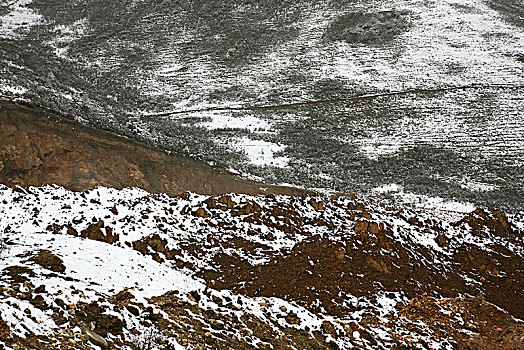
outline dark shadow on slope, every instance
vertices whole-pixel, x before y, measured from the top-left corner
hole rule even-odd
[[[524,27],[524,3],[520,0],[488,0],[488,5],[492,8],[499,12],[509,22],[520,27]]]
[[[345,14],[339,17],[329,26],[324,34],[324,39],[328,41],[342,41],[351,44],[379,45],[388,43],[410,28],[410,12],[391,10],[393,11],[371,12],[373,13],[359,12],[353,12]]]

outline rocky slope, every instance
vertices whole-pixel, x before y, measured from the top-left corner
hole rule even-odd
[[[0,100],[0,350],[45,349],[502,349],[524,349],[524,170],[524,55],[524,36],[521,0],[401,0],[207,1],[11,0],[0,3],[0,99],[25,102],[25,106]],[[382,196],[348,195],[324,199],[303,190],[248,181],[223,169],[197,162],[195,157],[257,179],[331,191],[355,191]]]
[[[189,191],[205,194],[215,194],[232,192],[253,194],[266,193],[299,194],[304,192],[292,188],[272,186],[244,180],[224,170],[216,169],[201,162],[174,154],[169,154],[122,137],[82,125],[51,112],[34,107],[0,101],[0,183],[12,186],[18,185],[22,186],[52,184],[58,184],[74,190],[86,190],[100,185],[118,188],[129,187],[141,187],[151,192],[173,194]]]
[[[524,281],[524,213],[510,215],[494,209],[481,208],[469,213],[403,208],[362,196],[342,197],[331,200],[313,197],[229,195],[212,197],[187,193],[179,196],[153,195],[138,189],[117,190],[102,187],[84,192],[73,192],[54,186],[11,189],[2,185],[0,189],[0,230],[2,237],[0,268],[0,345],[7,349],[92,349],[98,345],[115,349],[346,349],[350,348],[445,349],[523,349],[524,340],[524,303],[522,288]]]

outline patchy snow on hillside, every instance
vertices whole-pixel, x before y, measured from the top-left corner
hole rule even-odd
[[[243,116],[237,116],[226,114],[221,113],[211,114],[206,114],[198,113],[193,116],[197,117],[209,119],[209,121],[206,121],[200,124],[203,127],[210,130],[219,129],[243,129],[248,130],[252,132],[262,132],[270,129],[270,124],[266,121],[249,115]]]
[[[43,19],[42,16],[37,13],[33,10],[27,7],[27,5],[31,4],[32,0],[16,0],[11,2],[7,5],[9,11],[6,15],[0,16],[0,38],[11,39],[19,38],[24,30],[26,30],[31,26],[38,24]]]
[[[255,140],[244,137],[235,139],[232,143],[232,146],[240,151],[244,152],[247,156],[250,164],[261,166],[273,166],[282,168],[287,166],[289,160],[287,157],[279,156],[275,156],[275,153],[281,152],[286,148],[284,146],[261,140]]]

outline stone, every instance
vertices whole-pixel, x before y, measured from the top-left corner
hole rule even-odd
[[[42,250],[35,256],[29,259],[30,260],[51,271],[56,272],[62,273],[66,270],[65,266],[60,258],[47,250]]]
[[[221,196],[218,200],[219,203],[222,204],[226,205],[228,209],[232,209],[237,203],[236,203],[232,200],[231,196],[225,195],[227,196]]]
[[[441,234],[442,235],[438,235],[435,240],[438,245],[443,248],[447,247],[449,246],[449,242],[447,237],[446,236]]]
[[[312,198],[313,199],[310,199],[309,203],[313,208],[314,210],[319,211],[323,211],[325,209],[324,206],[324,202],[323,202],[319,200],[318,201]]]
[[[199,208],[194,214],[194,216],[204,218],[209,218],[211,216],[208,211],[203,208]]]

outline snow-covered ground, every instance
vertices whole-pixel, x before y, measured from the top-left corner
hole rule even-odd
[[[7,0],[1,5],[7,7],[8,13],[4,15],[0,15],[0,38],[14,39],[20,37],[23,33],[24,30],[28,30],[31,26],[35,25],[42,21],[43,17],[33,10],[27,7],[27,5],[31,4],[32,0]]]
[[[408,253],[428,266],[436,265],[444,272],[454,266],[450,259],[467,244],[487,252],[496,246],[502,246],[521,260],[524,256],[522,237],[512,239],[495,236],[486,231],[481,236],[472,234],[468,224],[456,225],[467,213],[434,208],[391,208],[371,198],[360,197],[353,199],[342,197],[326,203],[322,209],[314,205],[321,198],[306,198],[251,196],[234,194],[216,199],[219,203],[228,203],[234,206],[213,209],[209,197],[193,194],[176,197],[153,195],[137,188],[119,190],[101,187],[85,192],[72,192],[57,186],[32,187],[13,189],[0,185],[0,234],[2,249],[0,288],[10,291],[9,269],[24,266],[30,269],[19,274],[27,281],[13,294],[0,293],[1,317],[17,336],[24,337],[29,334],[44,335],[68,329],[57,325],[51,309],[43,311],[33,303],[14,297],[20,293],[31,292],[30,287],[45,286],[43,302],[58,308],[56,298],[60,296],[69,306],[103,301],[109,315],[115,315],[123,320],[129,329],[142,327],[129,312],[123,312],[107,300],[121,291],[130,291],[134,303],[159,308],[151,299],[175,291],[179,298],[200,308],[218,313],[233,314],[240,319],[248,314],[272,326],[277,334],[288,328],[325,332],[323,326],[327,320],[342,330],[345,323],[362,321],[370,312],[378,317],[378,324],[368,329],[382,345],[391,342],[392,328],[388,324],[391,317],[400,317],[401,325],[408,320],[400,316],[396,306],[400,303],[407,305],[409,300],[403,291],[394,292],[381,289],[368,297],[344,296],[344,305],[350,305],[355,311],[346,313],[342,319],[327,312],[312,313],[313,304],[306,307],[297,301],[276,297],[251,297],[228,290],[208,289],[208,283],[196,272],[214,270],[217,259],[224,254],[244,259],[250,267],[262,266],[271,262],[272,257],[290,253],[311,235],[343,244],[358,232],[348,209],[356,206],[355,214],[369,209],[373,220],[390,227],[392,240],[402,245]],[[138,242],[151,237],[165,241],[168,250],[179,251],[183,267],[173,260],[152,258],[132,248]],[[69,229],[79,233],[100,221],[104,220],[103,229],[108,228],[119,239],[112,244],[72,235]],[[50,273],[49,267],[37,263],[35,257],[44,250],[59,258],[65,268],[64,272]],[[430,342],[436,347],[450,348],[449,338],[437,338],[428,327],[425,334],[411,333],[414,342]],[[333,339],[341,348],[349,348],[356,344],[370,344],[356,332],[350,336]],[[257,208],[260,219],[248,220],[249,214],[241,214],[247,204]],[[428,230],[415,222],[439,223],[440,230]],[[466,283],[477,285],[476,275],[463,271]],[[283,225],[301,223],[300,231],[290,233]],[[377,191],[401,191],[400,185],[380,187]],[[233,307],[225,308],[216,299],[233,300]],[[522,230],[522,215],[509,217]],[[260,248],[250,249],[227,242],[244,242]],[[442,234],[450,243],[446,246],[436,243]],[[298,320],[290,324],[283,316],[291,314]],[[66,311],[73,327],[74,311]],[[197,255],[191,246],[204,250],[205,254]],[[382,249],[380,253],[386,258],[391,253]],[[312,267],[319,261],[308,258]],[[250,340],[254,345],[262,340],[255,338]],[[200,296],[197,301],[193,296],[196,291]],[[418,221],[412,222],[410,217],[416,217]],[[132,340],[132,335],[128,334],[126,339]],[[213,246],[213,240],[221,243]]]

